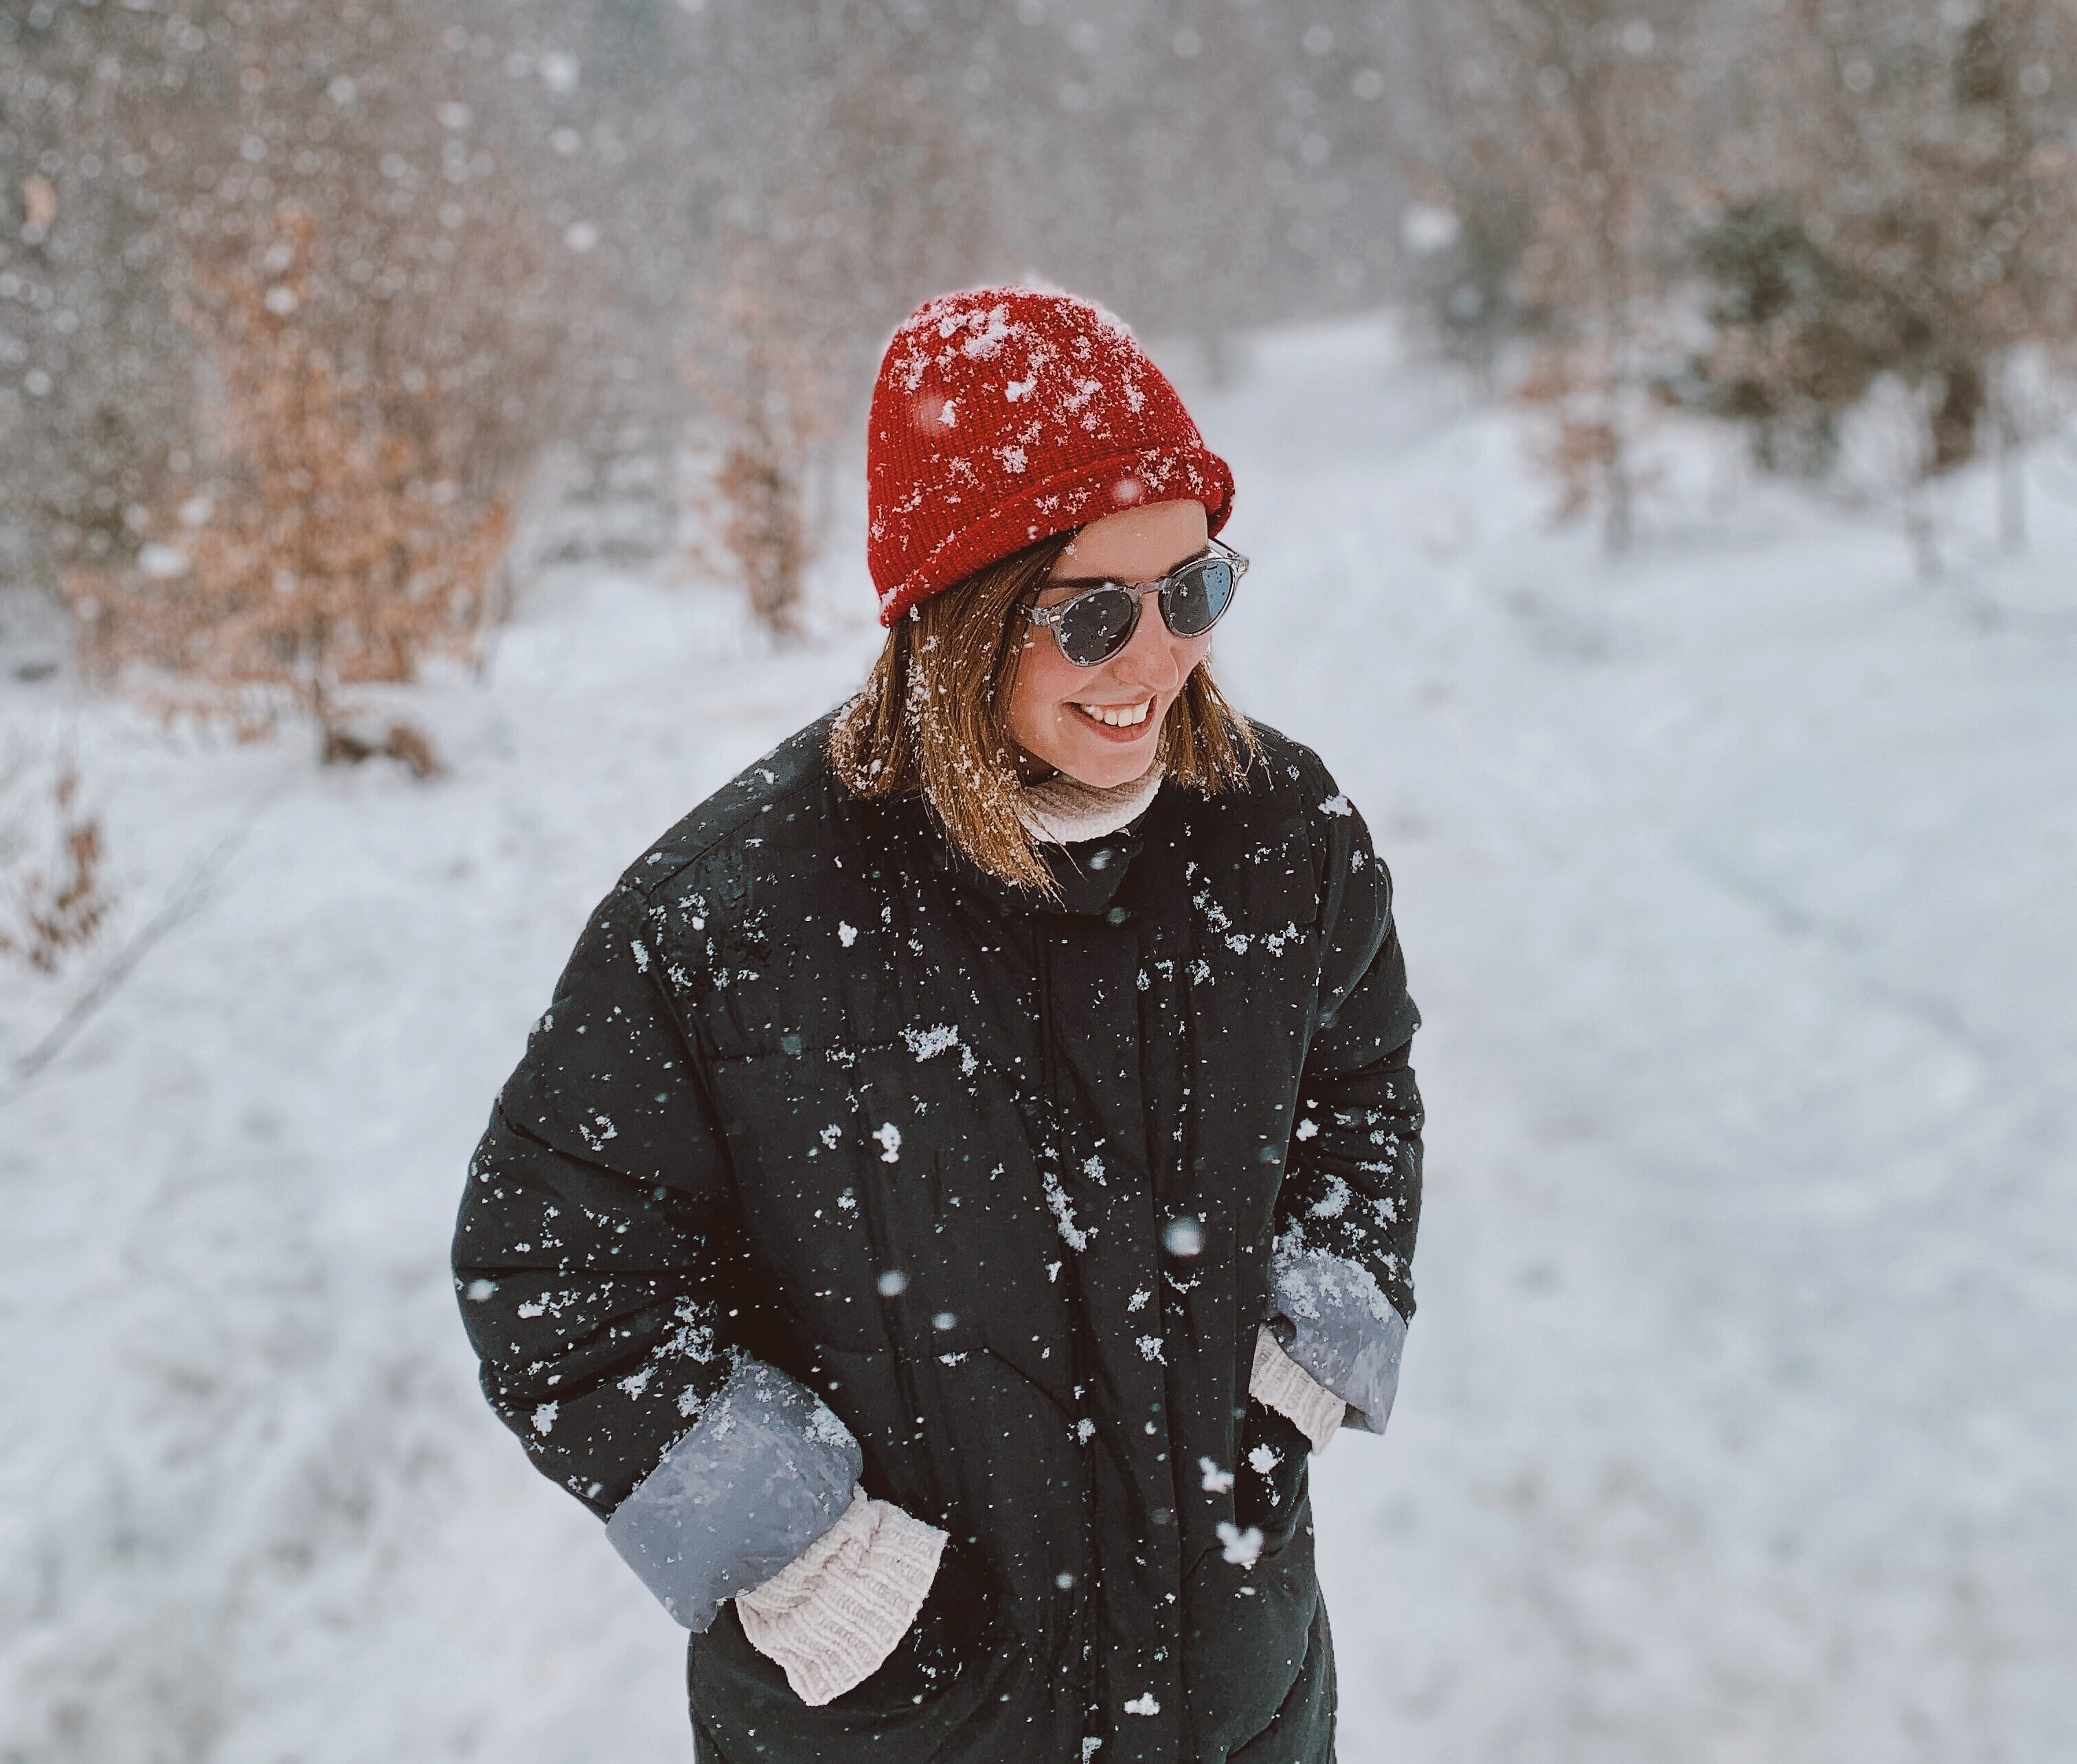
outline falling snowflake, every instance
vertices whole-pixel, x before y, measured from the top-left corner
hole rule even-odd
[[[1164,1226],[1163,1235],[1164,1246],[1171,1254],[1179,1257],[1193,1257],[1201,1252],[1205,1243],[1205,1232],[1198,1219],[1185,1215],[1172,1219]]]

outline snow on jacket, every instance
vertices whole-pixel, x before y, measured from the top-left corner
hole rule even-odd
[[[714,795],[638,860],[593,917],[473,1158],[454,1248],[458,1290],[489,1400],[543,1469],[608,1521],[608,1537],[689,1629],[692,1708],[703,1760],[978,1759],[1052,1764],[1326,1759],[1332,1748],[1334,1667],[1313,1566],[1304,1434],[1248,1393],[1264,1319],[1292,1362],[1348,1403],[1351,1425],[1381,1428],[1396,1385],[1418,1204],[1421,1109],[1406,1052],[1415,1027],[1384,872],[1358,815],[1313,754],[1267,729],[1247,789],[1209,800],[1168,783],[1130,828],[1053,853],[1064,897],[1053,903],[986,876],[948,847],[919,800],[864,803],[832,775],[823,718]],[[888,1666],[830,1701],[811,1705],[746,1637],[733,1598],[768,1583],[853,1512],[861,1490],[951,1538],[912,1634]]]

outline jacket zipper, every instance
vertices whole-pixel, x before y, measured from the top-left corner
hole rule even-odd
[[[1038,980],[1038,1008],[1042,1095],[1048,1117],[1052,1114],[1057,1099],[1057,1078],[1054,1036],[1051,955],[1050,941],[1042,926],[1033,931]]]
[[[887,1179],[876,1169],[865,1181],[867,1224],[877,1269],[879,1308],[889,1350],[894,1359],[897,1384],[905,1410],[905,1446],[912,1451],[928,1426],[922,1411],[905,1322],[906,1286],[912,1277],[897,1252],[885,1210],[886,1199],[880,1185]],[[889,1274],[901,1276],[890,1292]]]
[[[1053,946],[1043,925],[1034,928],[1034,944],[1037,967],[1041,1106],[1049,1151],[1057,1164],[1059,1148],[1055,1138],[1059,1118],[1058,1074],[1054,1017]],[[1078,1261],[1070,1250],[1063,1272],[1068,1282],[1070,1388],[1080,1420],[1085,1412],[1089,1374],[1085,1333],[1089,1325]],[[1101,1591],[1096,1575],[1097,1529],[1092,1516],[1084,1541],[1081,1585],[1074,1591],[1085,1625],[1093,1629],[1097,1625]],[[1093,1669],[1085,1629],[1084,1645],[1072,1666],[1078,1697],[1084,1708],[1084,1734],[1102,1714],[1093,1699]],[[1086,1503],[1093,1516],[1097,1479],[1096,1453],[1103,1447],[1094,1438],[1079,1442],[1087,1471]]]
[[[957,1517],[970,1526],[976,1521],[979,1510],[966,1479],[964,1463],[956,1448],[957,1429],[946,1392],[944,1371],[939,1361],[934,1319],[923,1375],[930,1380],[934,1421],[926,1424],[933,1479],[942,1500],[955,1503]],[[934,1234],[945,1217],[943,1150],[933,1148],[928,1161],[928,1180],[930,1225]],[[967,1541],[977,1545],[979,1536],[971,1534]],[[940,1515],[949,1524],[952,1512]]]

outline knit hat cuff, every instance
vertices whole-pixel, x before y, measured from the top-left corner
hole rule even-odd
[[[1217,534],[1231,511],[1234,484],[1230,469],[1221,457],[1201,444],[1179,447],[1168,444],[1113,454],[1063,469],[1022,489],[1019,494],[997,503],[977,520],[955,529],[915,568],[880,591],[880,624],[889,627],[908,609],[985,566],[1038,542],[1133,506],[1168,501],[1195,500],[1206,508],[1209,533]],[[1142,485],[1143,494],[1121,501],[1116,487],[1130,478]]]

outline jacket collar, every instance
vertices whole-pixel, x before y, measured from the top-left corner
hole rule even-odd
[[[1105,915],[1111,910],[1143,847],[1147,815],[1144,809],[1131,823],[1102,837],[1062,845],[1043,844],[1038,848],[1060,891],[1057,901],[989,874],[952,847],[937,820],[917,798],[908,799],[918,818],[927,826],[929,849],[934,865],[963,888],[982,896],[1007,913],[1083,918]]]

